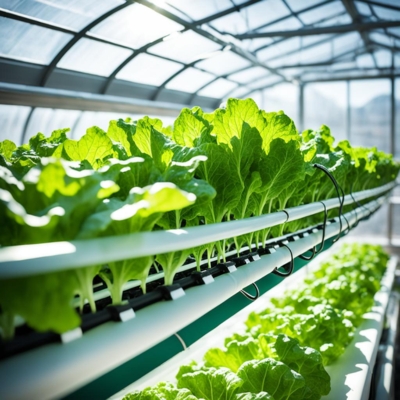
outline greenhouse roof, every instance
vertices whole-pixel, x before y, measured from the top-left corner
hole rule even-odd
[[[0,0],[0,74],[2,83],[0,97],[3,103],[10,102],[10,90],[17,98],[15,85],[21,85],[92,94],[91,102],[102,96],[136,99],[151,102],[193,105],[214,108],[226,97],[249,97],[255,92],[285,82],[299,84],[317,81],[399,76],[400,69],[400,4],[398,0],[246,0],[106,0]],[[35,93],[35,104],[41,104],[37,96],[50,93],[44,89]]]

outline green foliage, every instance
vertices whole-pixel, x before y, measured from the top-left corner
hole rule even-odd
[[[281,111],[269,113],[259,109],[253,100],[228,99],[227,106],[207,115],[198,107],[182,110],[172,127],[165,129],[161,120],[144,117],[136,121],[130,119],[111,121],[106,132],[96,126],[89,128],[78,141],[67,138],[68,129],[55,130],[48,138],[42,132],[32,137],[27,144],[17,146],[8,139],[0,143],[0,247],[128,234],[141,231],[177,229],[257,216],[281,209],[336,196],[332,184],[325,174],[312,168],[314,163],[322,164],[334,175],[346,193],[376,187],[396,179],[400,167],[390,156],[373,148],[369,149],[353,147],[346,140],[335,145],[329,127],[323,126],[317,131],[308,130],[299,135],[292,120]],[[306,299],[330,295],[329,304],[342,322],[347,318],[355,324],[361,320],[363,312],[371,306],[371,293],[376,289],[379,277],[360,270],[345,275],[361,283],[363,288],[340,277],[319,276],[299,297]],[[68,271],[71,289],[65,296],[79,294],[81,309],[86,300],[95,311],[91,283],[95,275],[100,275],[109,287],[115,304],[120,303],[124,284],[130,279],[140,279],[143,292],[153,257],[143,257]],[[176,272],[191,253],[196,260],[198,269],[205,251],[209,260],[216,249],[219,260],[224,258],[228,242],[224,241],[157,256],[157,262],[163,267],[166,285],[172,284]],[[269,235],[280,235],[321,221],[319,215],[232,239],[238,252],[244,244],[262,246]],[[0,321],[9,321],[14,313],[29,315],[15,306],[10,299],[9,310],[2,299]],[[269,326],[276,325],[279,318],[286,318],[282,333],[296,330],[284,314],[275,320],[268,319]],[[357,303],[360,307],[342,316],[337,310],[346,305],[354,307]],[[33,278],[27,277],[18,281],[22,286],[32,279],[32,287],[41,290]],[[299,317],[299,326],[307,327],[312,322]],[[323,312],[315,311],[315,320],[324,321]],[[296,310],[296,315],[303,315],[305,310]],[[347,293],[345,305],[342,293]]]

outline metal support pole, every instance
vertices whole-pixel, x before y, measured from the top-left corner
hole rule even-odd
[[[392,217],[393,215],[393,203],[392,203],[389,198],[388,207],[388,212],[387,231],[387,235],[388,245],[391,246],[392,244],[393,223]]]
[[[395,80],[392,76],[391,81],[391,120],[390,141],[390,153],[391,153],[395,156],[396,151],[395,132],[395,119],[396,115],[395,92]]]
[[[350,95],[350,82],[348,79],[346,82],[346,97],[347,95],[346,104],[346,139],[350,141],[351,120],[351,114]]]
[[[305,86],[302,82],[299,87],[299,130],[301,133],[304,129],[304,86]]]

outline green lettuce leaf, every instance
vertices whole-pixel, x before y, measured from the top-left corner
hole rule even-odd
[[[243,383],[242,379],[228,369],[224,368],[215,369],[214,367],[207,369],[181,375],[178,380],[178,388],[186,388],[190,390],[192,394],[202,399],[209,400],[215,400],[219,399],[234,400],[236,395]]]
[[[237,372],[237,376],[243,380],[243,384],[240,388],[241,392],[259,393],[263,391],[268,393],[276,400],[289,400],[304,399],[305,381],[301,375],[291,369],[284,363],[268,358],[262,360],[246,361]]]
[[[148,387],[141,391],[135,391],[124,396],[123,400],[197,400],[198,398],[192,395],[188,389],[178,389],[170,383],[166,382],[161,382],[156,385],[152,387]]]

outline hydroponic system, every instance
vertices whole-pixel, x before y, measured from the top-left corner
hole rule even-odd
[[[0,29],[11,33],[8,44],[0,44],[0,345],[0,399],[13,399],[238,400],[394,399],[398,395],[396,366],[399,306],[397,261],[395,195],[400,164],[396,159],[396,87],[400,8],[392,1],[313,0],[300,5],[293,0],[205,1],[111,1],[108,5],[90,0],[71,2],[28,0],[15,3],[0,0]],[[345,122],[331,99],[341,91],[334,85],[315,103],[319,85],[346,80]],[[354,82],[373,79],[390,83],[390,97],[378,84],[358,95]],[[388,241],[377,234],[388,217]],[[47,38],[47,54],[41,48],[39,37]],[[372,231],[369,241],[361,238],[363,229]],[[390,65],[383,65],[383,51],[390,55]],[[371,98],[371,106],[354,106]],[[365,67],[366,56],[374,66]],[[390,107],[388,119],[381,118]]]

